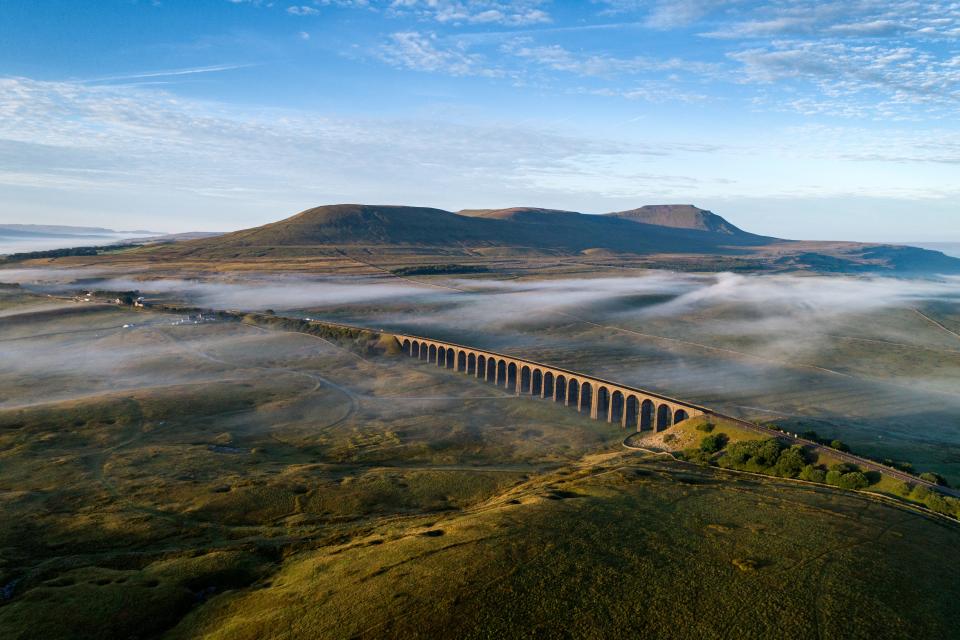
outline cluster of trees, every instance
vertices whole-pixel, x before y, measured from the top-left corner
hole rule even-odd
[[[776,438],[742,441],[726,446],[729,438],[723,433],[712,433],[703,437],[698,448],[685,451],[684,458],[692,462],[715,465],[724,468],[828,484],[848,489],[862,489],[876,481],[853,465],[845,463],[835,464],[828,469],[816,465],[810,460],[807,451],[800,445],[787,446]],[[722,450],[722,455],[715,457]]]
[[[867,488],[880,480],[879,472],[863,472],[855,465],[843,461],[827,468],[813,463],[804,448],[799,445],[787,446],[776,438],[742,441],[728,445],[729,438],[724,433],[713,433],[712,424],[697,426],[698,430],[709,433],[702,438],[698,447],[685,450],[682,458],[692,462],[724,468],[826,484],[846,489],[857,490]],[[902,483],[896,492],[903,497],[921,503],[933,511],[960,519],[960,499],[943,495],[921,484]],[[923,480],[942,485],[947,484],[941,475],[927,472],[920,476]]]
[[[396,275],[402,276],[421,275],[469,274],[472,273],[487,273],[491,271],[487,266],[476,265],[439,264],[441,265],[425,265],[395,268],[391,271]]]
[[[902,496],[909,499],[923,504],[932,511],[960,519],[960,499],[942,495],[935,491],[930,490],[927,486],[919,484],[915,485],[908,483],[902,483],[897,492]]]
[[[830,447],[839,451],[845,452],[849,452],[850,448],[844,443],[837,439],[831,440],[820,438],[816,431],[806,431],[799,435],[804,438]],[[904,472],[917,475],[912,463],[904,461],[895,461],[891,459],[883,459],[880,463],[886,466],[897,469]],[[949,486],[945,478],[938,474],[930,472],[919,473],[919,478],[932,483],[943,486]]]
[[[128,244],[123,244],[119,245],[78,247],[38,251],[14,253],[2,258],[7,262],[16,262],[34,259],[53,258],[76,256],[95,256],[104,251],[114,251],[136,247],[140,245]]]

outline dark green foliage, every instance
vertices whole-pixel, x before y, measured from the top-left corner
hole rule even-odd
[[[820,442],[819,436],[817,432],[812,430],[808,430],[801,433],[801,437],[808,440],[815,442]]]
[[[474,273],[487,273],[491,271],[487,266],[478,265],[437,264],[435,265],[425,265],[395,268],[391,271],[396,275],[402,276],[423,275],[467,274]]]
[[[795,445],[786,449],[781,452],[774,467],[775,474],[781,477],[797,478],[807,464],[807,458],[806,453],[801,446]]]
[[[917,501],[923,502],[932,493],[929,488],[924,485],[917,484],[913,489],[910,494],[910,498]]]
[[[844,443],[837,439],[833,439],[828,446],[839,451],[846,452],[850,451],[850,448]]]
[[[841,474],[849,473],[858,470],[856,466],[849,463],[844,462],[840,462],[830,466],[829,468],[831,471],[835,471]]]
[[[700,445],[700,451],[710,454],[718,452],[726,445],[728,438],[725,434],[721,433],[709,435],[702,438]]]
[[[694,463],[704,465],[711,465],[712,461],[712,454],[696,448],[691,448],[683,451],[680,455],[681,459]]]
[[[109,252],[138,247],[138,245],[126,244],[122,245],[94,246],[66,248],[48,250],[16,253],[6,256],[3,260],[7,262],[16,262],[34,259],[53,258],[79,256],[95,256],[103,252]]]
[[[748,471],[759,473],[770,473],[772,468],[776,463],[784,446],[780,441],[774,438],[762,440],[751,440],[735,443],[727,448],[726,452],[718,461],[718,465],[725,468]]]
[[[854,490],[866,488],[870,483],[865,474],[859,471],[855,471],[841,475],[839,486],[845,489],[854,489]]]
[[[919,477],[923,480],[939,485],[944,486],[948,486],[946,480],[939,474],[931,472],[925,472],[921,473]]]
[[[851,471],[843,472],[836,469],[842,465],[835,465],[826,475],[826,483],[840,488],[857,490],[865,488],[870,485],[870,481],[865,474],[859,471]]]
[[[714,428],[713,424],[709,422],[704,422],[697,425],[696,430],[703,432],[708,433],[712,432]]]
[[[806,480],[811,482],[824,483],[826,480],[826,472],[808,463],[801,471],[798,476],[799,479]]]

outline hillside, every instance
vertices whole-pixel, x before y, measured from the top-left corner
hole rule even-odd
[[[692,229],[730,235],[750,235],[730,223],[719,215],[692,205],[684,205],[648,205],[632,210],[610,213],[605,215],[631,220],[642,223],[675,228]]]

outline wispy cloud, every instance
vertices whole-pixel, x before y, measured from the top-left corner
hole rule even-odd
[[[166,70],[151,71],[116,75],[95,77],[84,80],[86,82],[111,82],[125,80],[131,80],[172,77],[221,72],[234,70],[252,67],[257,65],[251,64],[225,64],[221,65],[215,65],[185,68]]]
[[[376,53],[383,60],[396,67],[420,71],[439,72],[456,76],[478,75],[491,77],[503,75],[504,71],[490,65],[481,54],[470,52],[463,43],[449,43],[441,40],[436,34],[411,31],[392,34],[388,43],[381,46]]]
[[[515,0],[511,1],[493,0],[392,0],[388,10],[396,14],[412,14],[422,18],[442,23],[457,24],[496,24],[510,26],[520,26],[547,23],[551,21],[549,14],[540,7],[545,4],[542,0]]]
[[[287,7],[286,12],[292,15],[303,16],[310,16],[319,15],[320,11],[314,7],[306,5],[294,5]]]

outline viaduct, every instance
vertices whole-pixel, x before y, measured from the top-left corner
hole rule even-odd
[[[572,407],[594,419],[619,424],[622,428],[639,431],[646,430],[659,431],[692,417],[709,413],[706,409],[668,397],[568,370],[492,352],[416,336],[394,334],[399,344],[409,356],[472,376],[514,391],[518,395],[524,394],[547,399]]]

